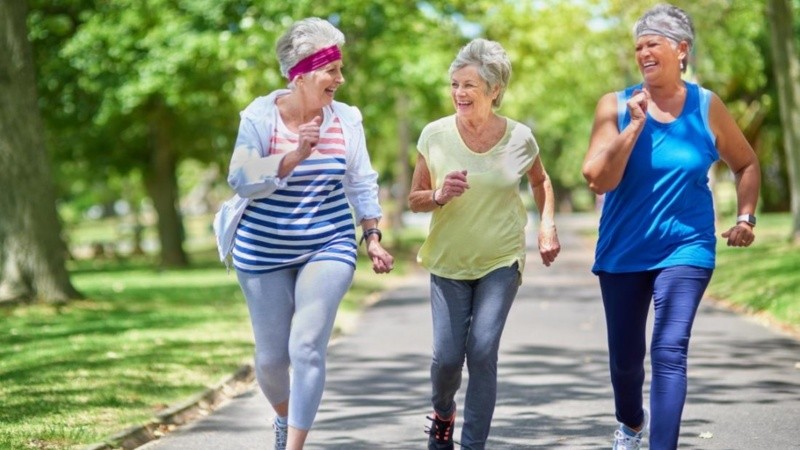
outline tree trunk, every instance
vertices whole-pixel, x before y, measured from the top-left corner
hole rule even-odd
[[[184,233],[181,215],[179,209],[179,197],[177,179],[177,158],[174,146],[170,138],[170,121],[161,101],[157,101],[150,119],[150,161],[144,177],[145,186],[152,201],[158,217],[157,226],[161,251],[161,265],[165,267],[184,267],[188,265],[188,258],[183,249]]]
[[[409,159],[409,148],[411,144],[411,127],[409,115],[409,100],[406,93],[400,92],[396,101],[397,133],[398,156],[396,160],[396,165],[395,181],[392,192],[395,198],[395,207],[393,213],[392,225],[395,236],[398,236],[400,231],[404,228],[403,215],[406,210],[407,198],[410,188],[411,173]]]
[[[0,302],[37,300],[60,303],[80,296],[71,283],[65,265],[67,250],[61,235],[61,226],[55,205],[54,187],[43,137],[44,131],[38,109],[31,47],[27,37],[27,3],[23,1],[0,1],[0,212]]]
[[[793,218],[791,236],[792,240],[796,243],[800,243],[800,68],[793,29],[793,18],[791,0],[769,0],[767,8],[773,60],[777,87],[784,144],[786,152],[791,194],[791,209]]]

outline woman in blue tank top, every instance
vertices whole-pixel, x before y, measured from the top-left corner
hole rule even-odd
[[[615,431],[613,449],[639,449],[648,428],[651,450],[675,449],[678,444],[681,417],[687,390],[687,354],[693,321],[715,265],[714,209],[707,175],[712,163],[721,158],[735,174],[739,214],[733,227],[721,234],[729,246],[748,247],[754,240],[755,213],[760,183],[760,170],[755,154],[717,94],[681,79],[692,46],[694,31],[689,15],[672,5],[659,5],[646,12],[634,26],[636,60],[644,80],[641,84],[603,96],[598,103],[589,148],[583,164],[583,173],[595,194],[605,194],[593,271],[599,278],[608,329],[609,363],[619,429]],[[644,360],[646,353],[646,322],[651,299],[655,313],[651,349],[650,411],[643,407]]]

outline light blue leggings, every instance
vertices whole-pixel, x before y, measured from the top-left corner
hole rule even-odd
[[[325,379],[326,353],[338,307],[353,279],[354,267],[338,261],[317,261],[308,263],[298,269],[288,269],[265,274],[236,273],[248,305],[255,342],[255,366],[257,380],[268,401],[275,406],[289,399],[288,425],[299,429],[310,430],[321,400]],[[290,366],[293,373],[289,377]]]

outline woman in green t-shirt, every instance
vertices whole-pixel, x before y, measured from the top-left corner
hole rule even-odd
[[[519,185],[527,175],[540,216],[538,244],[543,264],[549,266],[561,251],[554,221],[555,200],[550,180],[538,155],[539,148],[529,127],[494,113],[500,105],[511,74],[511,64],[501,44],[483,39],[476,39],[463,47],[450,67],[451,94],[456,113],[427,124],[418,140],[418,157],[409,198],[410,209],[415,212],[432,212],[429,234],[418,254],[418,262],[431,273],[431,297],[434,341],[431,371],[433,413],[428,449],[453,450],[453,430],[456,408],[454,397],[460,385],[463,363],[467,361],[469,380],[463,412],[464,420],[460,443],[463,449],[480,450],[485,448],[496,400],[498,348],[505,322],[520,283],[525,261],[525,228],[528,216],[521,199]]]

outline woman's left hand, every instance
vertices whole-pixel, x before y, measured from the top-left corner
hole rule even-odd
[[[752,228],[749,224],[739,223],[721,234],[722,238],[727,238],[727,246],[740,247],[748,247],[754,242],[755,236]]]
[[[393,268],[393,263],[394,259],[381,245],[379,241],[375,240],[368,243],[367,252],[373,264],[373,271],[378,274],[385,273],[389,273]]]
[[[538,236],[538,245],[539,251],[543,264],[549,267],[551,263],[553,263],[560,252],[560,244],[555,226],[550,226],[546,227],[540,228]]]

